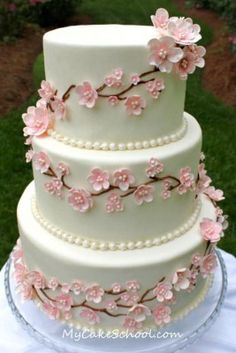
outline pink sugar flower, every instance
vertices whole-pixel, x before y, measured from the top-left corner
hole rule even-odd
[[[167,29],[168,24],[169,20],[169,15],[166,9],[162,8],[158,8],[160,9],[157,9],[155,15],[152,15],[151,18],[152,22],[154,26],[154,27],[158,29],[161,34],[162,32],[162,31]]]
[[[130,170],[126,168],[121,168],[123,169],[116,170],[113,174],[113,180],[114,186],[115,186],[119,187],[122,191],[126,191],[128,190],[130,186],[134,185],[135,181],[135,179]]]
[[[115,211],[119,212],[124,210],[124,206],[120,197],[118,193],[115,192],[111,192],[108,196],[106,204],[106,210],[108,213],[117,212]]]
[[[97,284],[93,284],[89,286],[85,289],[85,292],[86,300],[90,302],[99,303],[101,302],[104,295],[104,289]]]
[[[54,178],[53,176],[52,181],[48,182],[47,181],[44,185],[47,192],[52,195],[55,195],[61,198],[63,196],[62,191],[63,185],[62,181],[58,178]]]
[[[217,217],[217,222],[219,222],[222,226],[222,230],[226,230],[228,228],[229,224],[228,219],[228,215],[222,215],[224,214],[220,215]]]
[[[121,86],[122,84],[123,70],[121,68],[117,68],[113,70],[111,74],[107,75],[104,80],[104,83],[109,87],[115,87],[117,88]]]
[[[147,82],[145,85],[145,86],[147,90],[153,98],[157,99],[158,98],[161,91],[165,88],[164,81],[164,80],[160,78],[161,79],[156,79],[152,81]]]
[[[136,190],[135,189],[134,196],[135,200],[138,205],[142,205],[145,202],[149,203],[153,201],[154,196],[153,194],[155,189],[154,189],[153,185],[149,185],[151,184],[147,185],[139,185]]]
[[[30,300],[32,300],[34,296],[34,289],[31,283],[27,281],[23,281],[18,288],[19,292],[20,292],[21,298],[23,302]]]
[[[134,292],[140,289],[140,285],[138,281],[136,280],[130,280],[126,281],[126,289],[129,291],[134,291]]]
[[[159,282],[155,288],[154,287],[153,293],[156,297],[157,301],[162,302],[163,302],[166,300],[170,300],[173,296],[172,288],[172,284],[171,283],[166,281],[161,281],[163,282]]]
[[[164,164],[161,162],[156,158],[151,158],[149,162],[148,163],[148,168],[146,170],[146,175],[150,178],[154,177],[162,172],[164,168]]]
[[[56,305],[55,306],[54,302],[50,301],[51,302],[47,302],[43,303],[43,309],[47,315],[48,315],[51,320],[58,320],[60,317],[60,311]]]
[[[63,311],[62,314],[62,319],[66,320],[70,320],[72,317],[72,311],[70,310],[68,311]]]
[[[208,218],[203,218],[202,222],[200,224],[200,230],[201,234],[206,241],[211,241],[209,242],[215,243],[219,241],[221,237],[222,231],[222,224],[218,222],[216,222]]]
[[[204,61],[203,57],[206,53],[206,49],[202,46],[198,46],[194,44],[186,47],[186,50],[190,52],[194,57],[194,62],[195,66],[200,67],[198,68],[203,68],[205,65],[205,59]]]
[[[53,111],[54,111],[55,118],[59,120],[64,120],[66,117],[66,106],[62,99],[60,99],[56,97],[54,97],[54,98],[51,102],[51,106]]]
[[[183,56],[183,52],[181,48],[176,48],[175,45],[175,41],[170,37],[163,37],[159,39],[154,39],[150,40],[148,44],[151,54],[149,58],[149,64],[151,65],[155,65],[162,72],[171,72],[173,65],[173,63],[177,63]]]
[[[27,281],[27,277],[29,273],[28,269],[26,268],[25,264],[21,263],[16,263],[15,261],[14,268],[14,277],[17,284],[20,284]]]
[[[198,179],[196,187],[196,190],[198,194],[204,192],[209,186],[212,180],[211,179],[208,175],[207,177],[207,172],[205,168],[205,164],[204,163],[200,163],[198,167]]]
[[[178,190],[179,194],[183,194],[187,192],[188,190],[193,189],[194,189],[195,184],[193,172],[192,174],[191,169],[190,167],[183,167],[185,168],[181,168],[179,174],[180,185],[178,188]]]
[[[132,332],[136,331],[142,328],[142,322],[138,322],[133,318],[129,316],[126,316],[123,323],[123,328],[124,328],[129,331]]]
[[[188,74],[192,74],[195,70],[196,66],[195,65],[195,59],[193,54],[189,51],[185,50],[185,47],[183,51],[184,53],[184,55],[180,61],[175,64],[175,71],[179,76],[181,79],[186,80],[188,76]]]
[[[26,160],[26,163],[30,163],[32,160],[34,153],[35,152],[31,149],[30,149],[26,152],[25,156]]]
[[[172,284],[173,284],[176,291],[184,290],[188,288],[190,284],[190,272],[187,268],[184,268],[177,270],[174,275],[172,280]]]
[[[108,101],[111,106],[115,106],[118,105],[119,101],[118,97],[114,95],[108,97]]]
[[[56,168],[60,176],[68,176],[70,174],[70,170],[68,165],[67,164],[63,162],[60,162],[58,163]]]
[[[136,73],[132,74],[130,78],[130,82],[134,85],[137,85],[140,81],[141,80],[140,76]]]
[[[171,195],[171,189],[170,191],[171,186],[171,182],[170,181],[166,179],[166,181],[165,179],[162,183],[162,187],[163,187],[161,192],[161,196],[164,200],[168,199]]]
[[[96,312],[91,309],[87,308],[83,308],[80,313],[80,317],[81,317],[87,320],[89,324],[94,325],[100,323],[100,318]]]
[[[40,171],[42,174],[47,172],[50,166],[50,162],[49,158],[46,153],[45,153],[41,151],[33,154],[33,163],[36,170]]]
[[[217,262],[216,255],[213,253],[211,253],[203,257],[202,262],[201,260],[200,270],[202,277],[205,278],[210,274],[214,273],[215,269],[217,266]]]
[[[60,294],[55,298],[56,302],[56,305],[60,310],[65,311],[70,311],[73,304],[73,299],[71,295],[67,294]]]
[[[201,261],[202,257],[201,255],[197,253],[198,254],[194,254],[192,257],[192,259],[191,263],[196,267],[200,266]]]
[[[73,208],[75,210],[83,213],[84,212],[88,211],[93,205],[93,201],[90,193],[87,191],[83,189],[77,189],[73,188],[69,190],[68,202]]]
[[[49,101],[53,98],[55,94],[55,90],[53,88],[50,84],[50,83],[44,80],[41,83],[41,88],[38,90],[39,96],[47,101]]]
[[[50,278],[50,279],[47,284],[48,288],[49,288],[54,291],[58,288],[59,284],[59,282],[57,278],[54,277]]]
[[[152,312],[153,318],[154,316],[154,320],[156,324],[156,325],[160,325],[169,323],[171,320],[171,311],[170,307],[164,304],[157,304],[154,308]]]
[[[163,191],[162,189],[161,196],[161,197],[165,200],[171,197],[171,191],[169,190],[164,189]]]
[[[111,300],[107,301],[104,303],[105,308],[110,311],[112,312],[117,310],[118,308],[117,303],[115,301]]]
[[[24,136],[39,136],[46,132],[48,128],[49,124],[49,117],[48,112],[47,110],[43,108],[34,107],[30,107],[27,109],[27,113],[23,114],[22,117],[24,122],[26,126],[23,130],[24,132]]]
[[[18,244],[14,247],[14,251],[12,253],[11,257],[13,260],[14,264],[18,263],[22,263],[23,259],[23,250],[21,246],[17,243]]]
[[[84,81],[82,85],[78,85],[76,88],[76,93],[78,94],[79,98],[79,104],[88,108],[93,108],[95,105],[96,101],[98,97],[98,93],[97,92],[91,85],[88,81]]]
[[[141,114],[143,109],[146,107],[146,103],[144,99],[140,96],[138,95],[135,95],[127,97],[124,104],[125,104],[128,115],[135,115],[137,116]]]
[[[197,24],[193,24],[193,22],[191,18],[177,17],[171,17],[168,23],[168,27],[167,29],[169,34],[174,40],[177,44],[184,45],[190,45],[195,43],[201,39],[200,31],[201,29],[199,25]]]
[[[47,104],[48,104],[47,100],[46,100],[42,98],[40,99],[36,102],[36,107],[38,108],[47,109]]]
[[[31,271],[27,276],[27,280],[37,289],[44,289],[46,286],[46,280],[42,272],[38,271]]]
[[[219,189],[215,189],[215,187],[211,186],[207,188],[204,192],[206,194],[214,201],[218,201],[217,202],[225,199],[224,194],[223,196],[223,191]]]
[[[128,305],[134,305],[138,302],[139,298],[139,294],[137,292],[133,291],[127,291],[129,292],[125,292],[121,294],[121,299]]]
[[[137,322],[142,322],[146,320],[146,317],[151,315],[151,313],[150,309],[146,306],[142,304],[136,304],[129,309],[128,312],[129,317],[131,317]]]
[[[115,293],[119,293],[122,289],[122,288],[121,284],[116,282],[117,283],[113,283],[111,287],[112,288],[112,292]]]
[[[105,170],[103,170],[99,168],[93,168],[90,173],[88,177],[88,181],[89,181],[95,191],[98,191],[105,190],[109,189],[110,184],[109,179],[109,172]]]
[[[71,289],[74,293],[74,294],[78,295],[84,292],[85,291],[85,287],[83,283],[84,282],[82,282],[79,280],[74,280],[72,283]]]
[[[71,284],[69,283],[62,283],[61,285],[61,289],[62,293],[64,293],[68,294],[70,292],[71,288]]]

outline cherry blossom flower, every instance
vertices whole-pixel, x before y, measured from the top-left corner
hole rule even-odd
[[[140,76],[136,73],[132,74],[130,78],[130,82],[134,85],[137,85],[140,81],[141,80]]]
[[[193,54],[189,51],[185,50],[185,47],[183,50],[184,56],[175,64],[174,69],[175,67],[175,72],[178,74],[181,79],[186,80],[188,76],[188,74],[192,74],[195,70],[196,66],[195,65],[195,59]]]
[[[119,212],[124,210],[124,206],[120,197],[116,192],[111,192],[108,196],[106,206],[106,211],[109,213],[115,212],[115,211]]]
[[[203,218],[202,222],[200,224],[200,230],[201,234],[206,241],[211,241],[209,242],[215,243],[219,241],[221,237],[222,231],[222,224],[218,222],[216,222],[208,218]]]
[[[38,90],[39,96],[47,101],[49,101],[53,98],[55,94],[55,90],[53,88],[50,84],[50,83],[44,80],[41,83],[41,88]]]
[[[171,320],[171,311],[170,307],[166,305],[161,303],[162,304],[157,304],[154,308],[152,312],[154,319],[155,323],[158,325],[166,324],[170,322]]]
[[[128,305],[133,305],[137,303],[139,299],[139,294],[137,292],[133,291],[127,291],[129,292],[125,292],[121,294],[121,299]]]
[[[20,242],[19,238],[15,247],[14,246],[14,251],[12,253],[11,258],[13,259],[14,265],[17,263],[22,263],[23,259],[23,250],[20,243]]]
[[[117,310],[118,309],[117,304],[115,301],[111,300],[107,301],[104,303],[105,308],[108,310],[112,312]]]
[[[84,282],[82,282],[79,280],[74,280],[72,283],[71,289],[74,293],[74,294],[78,295],[84,292],[85,291],[85,287],[83,283]]]
[[[133,318],[129,316],[126,316],[123,323],[123,328],[124,328],[131,332],[135,331],[142,328],[142,322],[138,322]]]
[[[98,93],[97,92],[91,85],[88,81],[84,81],[82,85],[78,85],[75,90],[79,97],[79,104],[88,108],[93,108],[95,105],[96,101],[98,97]]]
[[[174,275],[172,280],[172,284],[173,284],[176,291],[184,290],[188,288],[190,284],[190,272],[188,269],[184,268],[177,270]]]
[[[200,31],[201,29],[199,25],[197,24],[193,24],[193,22],[191,18],[177,17],[171,17],[168,23],[168,33],[174,40],[177,44],[184,45],[190,45],[195,43],[201,39]]]
[[[46,99],[40,98],[42,99],[39,99],[36,103],[36,107],[44,109],[48,109],[47,108],[48,103]]]
[[[163,37],[159,39],[154,39],[150,40],[148,44],[150,49],[151,54],[149,58],[149,64],[154,65],[162,72],[171,72],[173,65],[173,63],[177,63],[183,56],[183,52],[181,48],[176,48],[175,45],[175,41],[170,37]]]
[[[69,190],[69,194],[68,201],[69,203],[73,208],[75,210],[83,213],[84,212],[88,211],[93,205],[93,201],[90,193],[87,191],[83,189],[77,189],[73,188]]]
[[[109,87],[115,87],[117,88],[121,86],[122,84],[123,70],[121,68],[117,68],[113,70],[111,74],[107,75],[104,80],[104,83]]]
[[[186,47],[186,50],[190,52],[194,57],[194,62],[195,66],[200,67],[198,68],[203,68],[205,65],[205,59],[204,61],[203,57],[206,53],[206,49],[202,46],[198,46],[194,44]]]
[[[157,175],[155,174],[160,174],[163,170],[165,165],[156,158],[151,158],[148,164],[148,168],[146,170],[146,175],[150,178],[154,177]]]
[[[83,308],[80,313],[80,317],[81,317],[87,320],[89,324],[93,325],[96,324],[100,323],[100,318],[97,313],[93,310],[89,308]]]
[[[95,191],[107,190],[108,189],[110,185],[109,178],[109,172],[101,169],[99,168],[93,168],[90,173],[88,177],[88,181],[89,181]]]
[[[137,116],[141,114],[143,109],[146,107],[146,103],[144,99],[140,96],[138,95],[135,95],[127,97],[124,104],[125,104],[128,115],[135,115]]]
[[[172,289],[172,285],[171,283],[166,281],[161,281],[163,282],[158,283],[156,287],[154,288],[153,293],[156,297],[158,302],[164,302],[165,300],[169,300],[172,298],[173,294]]]
[[[161,34],[162,32],[162,31],[167,29],[168,24],[169,20],[169,15],[166,9],[162,8],[158,8],[160,9],[157,9],[155,15],[152,15],[151,18],[153,25],[158,29]]]
[[[70,320],[72,318],[72,314],[71,310],[67,311],[63,311],[62,314],[62,319],[66,320]]]
[[[154,196],[153,194],[155,189],[154,189],[153,185],[139,185],[136,190],[135,189],[134,196],[135,200],[138,205],[142,205],[145,202],[149,203],[153,201]]]
[[[51,106],[53,111],[56,118],[56,119],[60,120],[64,120],[66,117],[66,106],[62,99],[60,99],[56,97],[54,97],[54,98],[51,102]]]
[[[190,189],[194,189],[195,182],[194,180],[194,176],[192,172],[190,167],[184,167],[186,168],[181,168],[179,173],[180,187],[179,185],[177,191],[178,189],[179,194],[183,194],[187,192]]]
[[[27,109],[27,113],[23,114],[22,117],[24,122],[26,126],[23,130],[24,132],[24,136],[39,136],[46,132],[48,128],[49,124],[49,117],[48,112],[47,110],[43,108],[34,107],[30,107]]]
[[[165,179],[164,181],[163,179],[162,186],[161,197],[165,200],[169,198],[171,195],[171,189],[170,191],[171,186],[171,182],[167,179]]]
[[[164,80],[160,78],[161,79],[155,79],[146,83],[145,86],[147,90],[151,95],[152,97],[156,99],[158,98],[161,91],[165,88],[164,81]]]
[[[114,186],[115,186],[119,187],[122,191],[126,191],[128,190],[130,186],[134,185],[135,181],[135,179],[130,170],[125,168],[121,168],[123,169],[116,170],[113,174],[113,180]]]
[[[219,189],[215,189],[215,187],[211,186],[207,188],[204,192],[206,194],[213,200],[216,201],[220,201],[225,199],[224,194],[223,196],[223,191]]]
[[[112,288],[112,292],[114,293],[118,293],[121,292],[122,288],[121,284],[116,282],[117,283],[113,283],[111,287]]]
[[[40,171],[42,174],[47,172],[50,166],[50,162],[49,158],[46,153],[45,153],[41,151],[33,154],[33,163],[36,170]]]
[[[192,257],[192,259],[191,263],[196,267],[200,266],[201,261],[202,257],[201,255],[197,253],[198,254],[194,254]]]
[[[62,283],[61,285],[61,289],[62,293],[64,293],[68,294],[70,292],[71,288],[71,284],[67,283]]]
[[[20,284],[27,281],[27,277],[29,273],[28,269],[26,268],[25,264],[21,263],[16,263],[15,261],[15,268],[14,277],[17,284]]]
[[[57,278],[53,277],[47,282],[48,289],[49,288],[54,291],[58,288],[59,284],[59,282]]]
[[[89,286],[85,289],[85,292],[86,300],[90,302],[99,303],[101,302],[104,294],[104,289],[97,284],[93,284]]]
[[[24,302],[30,300],[32,300],[34,296],[34,289],[31,283],[27,281],[23,281],[18,287],[19,292],[22,300]]]
[[[198,179],[196,187],[196,190],[198,194],[204,192],[209,186],[212,180],[211,179],[208,175],[207,177],[207,172],[205,168],[205,164],[204,163],[200,163],[198,166]]]
[[[56,295],[55,301],[56,299],[56,306],[61,310],[64,312],[65,311],[70,311],[73,304],[73,299],[71,295],[67,294],[61,294],[57,296]]]
[[[25,156],[26,160],[26,163],[30,163],[32,160],[34,153],[35,152],[31,149],[30,149],[26,152]]]
[[[126,289],[129,291],[134,291],[134,292],[140,289],[140,285],[138,281],[136,280],[128,280],[126,283]]]
[[[128,311],[128,316],[133,318],[136,322],[141,322],[146,320],[146,317],[151,315],[151,313],[150,309],[146,306],[142,304],[136,304],[133,306]]]
[[[37,289],[44,289],[46,286],[46,280],[42,272],[38,271],[31,271],[27,276],[27,280]]]
[[[215,269],[217,265],[217,261],[216,256],[214,253],[211,253],[203,257],[201,263],[200,268],[200,272],[203,278],[206,278],[209,274],[214,273]]]
[[[118,105],[119,101],[118,97],[114,95],[108,97],[108,101],[111,106],[115,106]]]
[[[176,303],[176,297],[173,293],[173,295],[171,299],[166,299],[164,300],[164,304],[168,305],[172,305]]]
[[[53,176],[52,181],[48,182],[47,181],[44,185],[47,192],[52,195],[55,195],[61,198],[63,196],[62,192],[63,184],[61,180],[58,178],[54,177]]]
[[[199,274],[199,271],[195,268],[193,268],[190,272],[190,278],[189,276],[190,284],[188,288],[187,287],[187,292],[191,292],[195,287],[197,282],[197,278]]]
[[[70,174],[70,170],[68,165],[67,164],[63,162],[59,162],[57,165],[56,169],[58,172],[60,176],[68,176]]]
[[[220,215],[217,217],[217,222],[219,222],[222,226],[222,230],[226,230],[228,228],[229,224],[228,219],[228,215],[222,215],[224,214]]]
[[[47,302],[43,303],[43,309],[47,315],[48,315],[51,320],[58,320],[60,317],[60,311],[56,305],[55,306],[54,302],[50,301],[51,302]]]

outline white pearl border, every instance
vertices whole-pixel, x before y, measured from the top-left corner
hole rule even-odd
[[[147,247],[158,246],[179,237],[189,230],[195,223],[199,215],[201,208],[201,203],[200,199],[197,200],[197,204],[195,209],[192,215],[187,222],[174,231],[158,237],[153,239],[142,240],[134,242],[133,241],[127,242],[109,242],[97,240],[91,240],[69,232],[64,231],[52,224],[48,221],[40,214],[35,197],[32,197],[32,212],[35,218],[40,224],[43,227],[51,234],[62,240],[67,242],[73,244],[94,250],[98,250],[105,251],[109,250],[113,251],[118,250],[122,251],[146,248]]]
[[[157,138],[148,140],[132,142],[124,143],[119,143],[95,142],[79,140],[74,139],[64,136],[52,129],[47,130],[49,135],[56,140],[70,146],[75,147],[82,149],[86,149],[91,150],[91,149],[98,150],[103,150],[107,151],[108,150],[113,151],[120,150],[118,151],[131,150],[138,150],[151,148],[156,147],[175,142],[181,139],[185,134],[187,130],[187,122],[184,117],[182,127],[176,132],[172,134]]]

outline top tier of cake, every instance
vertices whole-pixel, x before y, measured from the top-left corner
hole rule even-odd
[[[173,72],[168,73],[156,71],[155,67],[149,64],[150,49],[148,43],[151,39],[159,37],[157,29],[151,26],[110,25],[92,25],[90,26],[75,26],[57,29],[46,33],[44,37],[44,51],[46,79],[56,91],[57,98],[65,97],[66,115],[65,119],[56,119],[52,134],[65,142],[72,141],[80,147],[90,146],[120,146],[135,145],[153,143],[158,140],[175,140],[175,136],[181,133],[184,127],[183,116],[186,82]],[[92,107],[81,99],[79,105],[79,87],[86,95],[85,81],[91,85],[86,93],[99,96],[90,100]],[[151,87],[154,79],[158,79],[160,86],[155,88]],[[136,97],[138,102],[131,100],[127,102],[127,97]],[[134,109],[137,102],[138,109]],[[118,94],[118,99],[113,97]]]

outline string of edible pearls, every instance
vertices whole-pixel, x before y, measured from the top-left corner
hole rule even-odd
[[[175,133],[154,139],[141,141],[132,142],[124,143],[120,143],[110,142],[112,143],[104,142],[94,142],[88,141],[78,140],[64,136],[52,129],[47,130],[50,136],[58,141],[70,146],[79,148],[84,149],[105,150],[105,151],[109,150],[113,151],[120,150],[118,151],[131,150],[137,150],[144,149],[161,146],[167,144],[178,141],[185,135],[187,128],[187,122],[184,118],[182,127]]]
[[[90,248],[94,250],[99,250],[103,251],[112,250],[112,251],[119,250],[123,251],[128,250],[140,249],[148,247],[157,246],[172,240],[179,237],[188,231],[195,223],[199,215],[201,207],[201,201],[197,199],[197,204],[195,209],[190,219],[177,229],[164,235],[157,237],[158,238],[137,241],[123,242],[110,242],[95,240],[87,239],[78,235],[65,231],[53,225],[42,216],[39,211],[37,205],[36,200],[34,197],[32,200],[32,212],[36,220],[50,233],[58,238],[63,240],[69,243],[84,247],[85,248]]]

